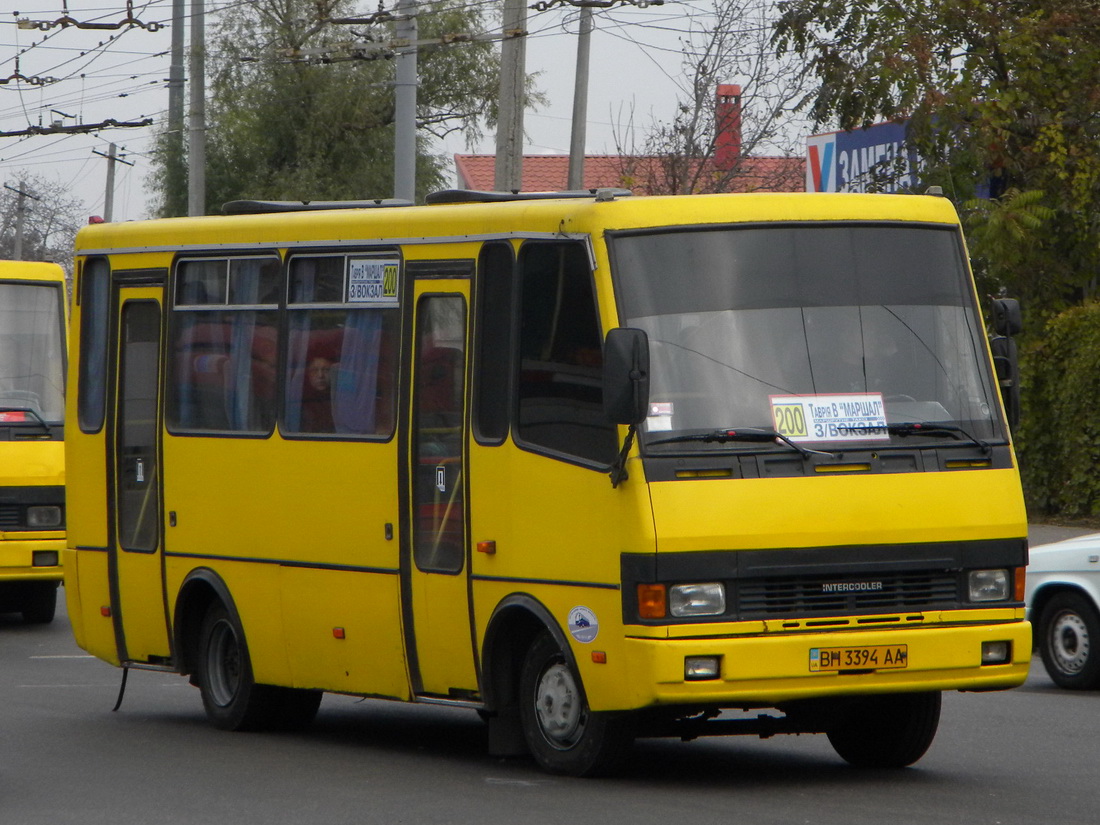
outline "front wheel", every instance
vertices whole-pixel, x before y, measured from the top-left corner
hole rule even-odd
[[[55,616],[58,597],[58,583],[49,581],[35,581],[23,585],[21,613],[25,622],[29,624],[47,624],[53,621]]]
[[[590,711],[579,678],[550,633],[542,633],[533,643],[526,656],[520,678],[520,715],[525,740],[532,755],[541,766],[550,772],[575,776],[591,776],[606,773],[616,767],[628,753],[633,740],[629,715]]]
[[[219,602],[215,602],[208,610],[201,626],[197,667],[198,682],[207,716],[216,727],[226,730],[294,729],[308,725],[316,715],[322,696],[322,692],[255,684],[244,634],[237,619]]]
[[[1068,592],[1055,595],[1043,609],[1039,620],[1038,637],[1040,653],[1046,670],[1053,681],[1060,687],[1071,689],[1094,689],[1100,686],[1100,651],[1092,647],[1092,641],[1100,642],[1100,618],[1091,602],[1081,594]]]
[[[836,752],[853,766],[868,768],[900,768],[913,764],[921,758],[931,744],[937,731],[941,707],[941,694],[937,692],[924,693],[894,694],[866,697],[852,702],[826,733]]]

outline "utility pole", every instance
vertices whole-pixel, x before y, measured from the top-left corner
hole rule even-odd
[[[130,166],[134,164],[117,156],[115,143],[109,143],[108,155],[93,149],[94,154],[107,158],[108,164],[106,182],[105,201],[103,218],[105,222],[111,222],[113,218],[113,205],[115,185],[115,165],[117,161]]]
[[[39,198],[30,193],[14,187],[4,184],[4,188],[17,194],[15,233],[13,255],[13,260],[22,260],[23,235],[23,231],[25,219],[25,199],[29,197],[35,200],[40,200]]]
[[[526,8],[523,0],[505,0],[503,15],[504,38],[501,48],[501,71],[499,95],[494,188],[500,191],[520,190],[522,186],[522,166],[525,60]]]
[[[205,176],[205,56],[204,33],[204,0],[191,0],[190,55],[190,103],[188,157],[189,180],[188,189],[188,215],[199,216],[205,214],[205,199],[206,195]]]
[[[171,45],[168,84],[168,105],[165,167],[166,171],[165,188],[166,216],[179,216],[186,213],[187,206],[188,173],[185,160],[188,139],[185,130],[185,64],[186,0],[172,0]]]
[[[416,120],[418,73],[417,61],[418,55],[417,39],[418,29],[415,0],[398,0],[395,38],[398,44],[396,62],[395,108],[394,187],[394,197],[411,201],[415,199],[416,187]]]
[[[586,5],[581,7],[579,29],[574,96],[572,116],[570,151],[567,188],[571,190],[580,190],[584,188],[584,166],[591,34],[593,26],[591,6]]]
[[[168,132],[176,137],[181,147],[184,122],[184,87],[185,83],[184,64],[184,36],[185,0],[173,0],[170,62],[168,84]]]

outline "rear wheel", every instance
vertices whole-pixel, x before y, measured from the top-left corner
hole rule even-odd
[[[921,758],[931,744],[937,731],[941,707],[941,694],[937,692],[925,693],[895,694],[865,697],[851,703],[827,732],[830,742],[841,757],[854,766],[869,768],[900,768],[913,764]]]
[[[244,634],[236,618],[218,601],[209,607],[201,627],[197,674],[204,707],[209,718],[216,727],[227,730],[287,729],[304,727],[310,723],[316,714],[321,700],[322,692],[255,684]]]
[[[551,772],[576,776],[590,776],[605,773],[615,768],[627,756],[633,740],[629,715],[590,711],[579,678],[550,633],[542,633],[535,639],[526,656],[520,678],[520,716],[525,739],[532,755],[543,768]]]
[[[1100,645],[1100,618],[1091,602],[1081,594],[1068,592],[1054,595],[1044,608],[1039,621],[1038,638],[1040,653],[1045,667],[1052,680],[1060,687],[1072,689],[1094,689],[1100,686],[1100,650],[1092,646],[1093,641]]]
[[[21,611],[24,621],[29,624],[47,624],[53,621],[56,611],[58,588],[57,582],[43,581],[27,582],[22,586],[21,601]]]

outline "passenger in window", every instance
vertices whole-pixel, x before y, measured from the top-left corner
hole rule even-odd
[[[331,402],[332,373],[336,363],[323,355],[312,356],[307,365],[303,390],[301,414],[302,432],[334,432]]]

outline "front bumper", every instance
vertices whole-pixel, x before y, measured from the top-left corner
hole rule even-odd
[[[822,632],[777,633],[738,637],[680,638],[626,638],[626,658],[631,664],[630,681],[634,688],[631,706],[635,708],[659,705],[773,706],[794,700],[830,696],[922,691],[963,690],[995,690],[1016,687],[1025,681],[1031,656],[1031,625],[1025,621],[967,625]],[[855,648],[906,645],[907,667],[816,672],[810,671],[810,650],[817,648]],[[721,664],[718,678],[696,681],[685,679],[686,657],[718,656]],[[1003,641],[1011,645],[1007,663],[981,665],[982,643]]]
[[[32,581],[51,580],[60,581],[63,577],[62,559],[66,544],[64,531],[45,533],[27,539],[27,533],[21,533],[19,538],[5,538],[0,541],[0,582],[9,581]],[[34,561],[34,554],[39,551],[54,552],[57,556],[57,565],[36,565]]]

